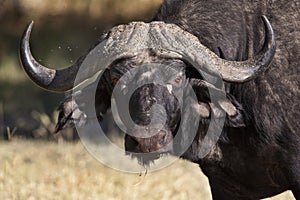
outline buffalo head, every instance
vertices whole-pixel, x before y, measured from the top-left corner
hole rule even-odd
[[[153,22],[149,23],[135,22],[128,25],[122,25],[115,27],[103,37],[102,41],[104,54],[108,55],[115,54],[114,59],[109,61],[101,79],[100,79],[96,90],[95,101],[96,112],[100,119],[109,107],[111,98],[114,93],[120,117],[130,133],[125,136],[125,149],[130,153],[144,153],[140,160],[146,163],[150,160],[158,158],[161,154],[174,151],[174,146],[178,145],[178,141],[174,141],[179,126],[184,120],[181,115],[183,102],[189,84],[196,94],[197,103],[194,103],[192,112],[204,119],[209,119],[212,113],[217,116],[220,110],[227,114],[227,124],[231,126],[238,126],[243,125],[241,117],[241,107],[233,97],[225,94],[225,99],[212,103],[209,91],[213,91],[217,96],[224,94],[222,86],[216,83],[210,84],[195,68],[207,75],[212,76],[219,75],[225,82],[243,83],[256,77],[267,69],[275,53],[274,33],[270,24],[266,17],[263,17],[266,31],[265,44],[260,53],[253,58],[245,61],[229,61],[221,59],[214,53],[200,43],[199,39],[175,25],[162,22]],[[92,66],[81,72],[79,81],[75,79],[89,53],[79,58],[75,64],[67,68],[60,70],[49,69],[36,61],[30,52],[29,39],[33,23],[31,23],[24,32],[21,42],[20,55],[23,67],[31,79],[38,85],[47,90],[61,92],[70,90],[88,78],[96,74],[102,66]],[[75,123],[84,124],[88,121],[89,115],[74,99],[68,98],[60,107],[60,113],[58,125],[58,129],[66,127]],[[85,91],[90,90],[88,85],[80,95],[84,97]],[[136,73],[131,74],[132,69],[139,69]],[[127,105],[123,104],[124,99],[128,101]],[[116,87],[116,93],[112,92]]]

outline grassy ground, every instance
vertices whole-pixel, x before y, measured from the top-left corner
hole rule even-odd
[[[206,200],[211,199],[210,192],[207,180],[196,165],[185,161],[179,160],[171,166],[156,172],[148,174],[144,179],[136,174],[128,174],[109,169],[98,162],[89,154],[85,150],[81,143],[62,143],[58,144],[46,142],[18,141],[0,143],[0,199],[18,199],[22,200],[28,199],[32,200],[37,199],[103,199],[107,200],[118,199],[155,199],[159,200],[180,199],[193,199]],[[293,199],[292,194],[288,192],[271,199],[273,200],[289,200]]]

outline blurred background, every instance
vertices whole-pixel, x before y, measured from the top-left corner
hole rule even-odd
[[[45,65],[52,68],[63,68],[74,63],[79,56],[83,54],[91,47],[96,44],[102,33],[115,25],[135,20],[150,21],[154,15],[162,0],[140,0],[136,1],[124,0],[47,0],[40,1],[36,0],[0,0],[0,109],[0,131],[1,139],[7,139],[13,136],[21,136],[27,138],[58,139],[52,136],[57,115],[55,111],[60,102],[64,99],[64,94],[57,94],[48,92],[41,89],[30,81],[21,68],[18,56],[19,41],[22,33],[26,25],[33,20],[35,22],[30,43],[34,55],[36,59]],[[64,139],[70,139],[74,138],[70,129],[67,133],[63,132]]]
[[[25,27],[31,20],[35,22],[30,43],[35,58],[45,65],[52,68],[63,68],[71,64],[97,42],[103,32],[118,24],[141,20],[150,21],[163,0],[0,0],[0,199],[142,199],[211,199],[210,190],[207,179],[201,172],[197,165],[181,160],[166,169],[146,175],[125,174],[108,168],[98,162],[88,153],[77,139],[76,134],[73,130],[66,130],[57,136],[53,134],[57,116],[56,108],[64,98],[65,94],[51,93],[43,90],[30,81],[21,68],[18,54],[20,37]],[[285,193],[273,199],[293,199],[290,193]]]

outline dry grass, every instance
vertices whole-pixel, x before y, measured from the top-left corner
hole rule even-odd
[[[135,174],[127,174],[112,170],[102,165],[89,155],[81,144],[63,143],[60,144],[28,141],[13,141],[8,143],[0,143],[0,199],[46,199],[103,199],[107,200],[112,199],[156,199],[160,200],[179,199],[211,199],[207,180],[200,171],[197,165],[180,160],[171,166],[157,172],[149,174],[143,179],[139,176]],[[271,199],[273,200],[284,200],[293,199],[290,193],[285,193],[277,197]]]

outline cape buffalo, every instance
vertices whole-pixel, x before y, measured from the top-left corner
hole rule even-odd
[[[100,79],[96,90],[95,101],[96,115],[99,121],[110,107],[113,88],[119,83],[121,94],[126,92],[129,82],[119,80],[126,73],[142,64],[162,64],[167,68],[148,69],[143,73],[134,74],[136,82],[148,79],[166,80],[167,84],[162,85],[155,82],[143,85],[137,88],[129,100],[129,113],[136,126],[131,127],[134,134],[125,136],[125,150],[131,154],[155,152],[147,157],[138,157],[142,163],[147,164],[152,160],[159,158],[160,154],[170,153],[199,164],[209,180],[214,200],[250,199],[259,199],[275,195],[291,189],[296,199],[300,200],[300,88],[300,51],[300,2],[296,0],[265,0],[257,1],[213,0],[209,1],[199,0],[165,0],[151,23],[136,22],[125,25],[116,26],[103,36],[102,40],[108,53],[118,51],[124,44],[128,45],[128,52],[124,52],[113,60]],[[77,84],[75,78],[87,54],[79,59],[73,66],[60,70],[48,69],[37,62],[30,53],[29,38],[32,25],[31,23],[24,32],[21,42],[20,54],[23,67],[31,79],[40,86],[48,90],[61,92],[70,90]],[[188,131],[177,134],[180,123],[185,122],[185,116],[179,115],[182,111],[181,100],[178,96],[186,93],[186,83],[191,85],[198,101],[189,112],[189,117],[200,117],[196,136],[192,138],[192,144],[179,156],[176,151],[190,136]],[[75,124],[81,126],[89,122],[89,115],[73,97],[69,97],[61,104],[57,131]],[[218,113],[225,113],[225,125],[217,142],[210,147],[209,152],[204,158],[200,154],[203,140],[214,115],[218,117]],[[147,126],[150,122],[151,106],[160,105],[156,111],[165,110],[166,121],[156,134],[150,135]],[[129,51],[138,45],[151,44],[160,44],[160,49],[155,49],[155,45],[137,52]],[[97,68],[92,67],[90,72],[82,71],[80,82],[97,72]],[[224,94],[224,99],[213,102],[210,94],[212,90],[214,94]],[[205,76],[214,77],[219,74],[223,81],[206,80]],[[122,116],[122,102],[116,102],[120,108],[120,119],[126,122],[127,118]],[[88,85],[78,96],[82,99],[89,89]],[[204,75],[194,68],[196,64],[203,71]],[[168,51],[172,48],[179,51]]]

